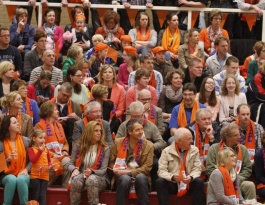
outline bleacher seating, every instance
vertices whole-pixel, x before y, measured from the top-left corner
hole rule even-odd
[[[48,188],[47,195],[47,199],[48,205],[70,205],[70,195],[68,190],[64,188]],[[115,198],[115,192],[108,191],[104,191],[100,193],[100,203],[110,205],[114,205],[116,201]],[[171,194],[170,199],[171,204],[191,205],[191,195],[186,195],[182,197],[177,197],[176,195],[172,195]],[[157,193],[155,192],[150,192],[149,195],[149,203],[152,205],[158,205]],[[82,192],[82,201],[81,205],[86,205],[87,201],[86,192]],[[137,204],[137,200],[135,199],[128,199],[126,204],[129,205],[135,205]],[[0,187],[0,204],[3,204],[4,189]],[[13,204],[14,205],[19,205],[19,202],[17,193],[16,192],[14,197]]]

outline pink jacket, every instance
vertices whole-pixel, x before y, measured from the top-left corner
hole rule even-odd
[[[124,87],[126,85],[128,85],[129,74],[130,74],[127,69],[127,65],[128,67],[127,63],[124,63],[120,65],[119,68],[118,83]]]
[[[134,86],[130,88],[129,88],[126,94],[126,110],[128,109],[129,105],[133,102],[137,100],[137,98],[135,86]],[[157,100],[158,102],[156,91],[156,89],[151,86],[146,87],[148,88],[151,93],[152,99],[151,104],[158,106],[157,105]]]
[[[62,27],[61,26],[57,26],[54,34],[54,38],[55,44],[58,40],[59,41],[58,45],[59,51],[60,52],[63,46],[63,35],[64,31]],[[44,29],[44,26],[39,27],[42,29]]]
[[[117,83],[117,85],[113,85],[111,94],[110,99],[114,104],[116,107],[116,115],[122,122],[122,117],[124,113],[125,109],[125,92],[123,87]]]

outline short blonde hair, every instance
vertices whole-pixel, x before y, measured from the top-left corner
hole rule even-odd
[[[75,45],[73,45],[68,49],[67,53],[67,57],[73,58],[74,59],[78,56],[80,52],[83,53],[83,49],[79,46]]]
[[[19,22],[19,16],[23,14],[25,14],[28,18],[28,11],[26,9],[22,8],[17,8],[15,14],[17,22],[18,24]]]
[[[229,159],[230,159],[230,151],[231,151],[235,154],[234,150],[232,148],[228,147],[224,147],[221,151],[218,152],[217,159],[217,165],[221,166],[225,166],[227,164]]]
[[[12,65],[13,69],[14,68],[16,67],[9,61],[2,61],[0,64],[0,79],[2,79],[5,73],[8,72]]]
[[[8,93],[6,95],[0,99],[0,104],[3,108],[7,110],[11,107],[11,103],[15,101],[17,95],[19,95],[18,91],[13,91]]]
[[[96,34],[92,36],[92,42],[95,40],[99,40],[99,41],[103,42],[104,40],[103,36],[100,34]]]
[[[98,84],[97,84],[93,86],[92,89],[92,95],[95,99],[100,98],[101,98],[104,93],[107,92],[108,92],[108,87],[104,85]]]

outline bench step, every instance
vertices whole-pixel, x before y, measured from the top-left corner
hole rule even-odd
[[[57,188],[49,187],[47,193],[47,204],[52,205],[70,205],[70,194],[68,190],[64,188]],[[116,201],[116,193],[114,192],[108,191],[104,191],[100,193],[100,203],[110,205],[115,205]],[[176,195],[172,195],[171,194],[170,199],[171,204],[180,204],[191,205],[191,195],[186,195],[182,197],[176,197]],[[158,205],[157,193],[155,192],[150,192],[149,195],[149,203],[153,205]],[[82,195],[82,200],[81,198],[82,204],[80,205],[87,205],[87,199],[86,192],[83,192]],[[137,205],[137,199],[128,199],[126,204],[129,205]],[[0,187],[0,204],[4,203],[3,202],[4,194],[4,189]],[[19,205],[19,201],[18,196],[19,195],[15,194],[13,202],[13,205]]]

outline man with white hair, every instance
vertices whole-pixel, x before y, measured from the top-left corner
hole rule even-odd
[[[113,142],[111,135],[110,126],[108,122],[104,120],[102,120],[102,109],[100,103],[96,102],[97,101],[92,101],[87,104],[84,113],[84,118],[79,120],[74,123],[74,126],[72,138],[72,147],[76,143],[81,136],[83,132],[84,128],[88,123],[88,122],[96,120],[102,123],[104,129],[105,139],[105,140],[111,148],[111,146]]]
[[[143,103],[144,107],[144,118],[147,119],[157,126],[157,127],[159,130],[162,136],[165,130],[165,127],[163,122],[162,109],[156,106],[151,103],[152,99],[152,96],[150,91],[146,89],[142,89],[144,90],[139,91],[137,100]],[[126,116],[127,121],[130,117],[130,109],[127,109]]]
[[[158,162],[158,175],[159,177],[156,181],[156,186],[158,198],[159,205],[169,205],[169,194],[177,194],[178,197],[185,195],[188,191],[192,191],[192,205],[204,205],[204,181],[200,177],[202,168],[199,156],[199,152],[198,148],[191,144],[193,143],[192,136],[191,132],[186,128],[178,128],[174,133],[174,142],[169,146],[163,150],[160,158]]]

